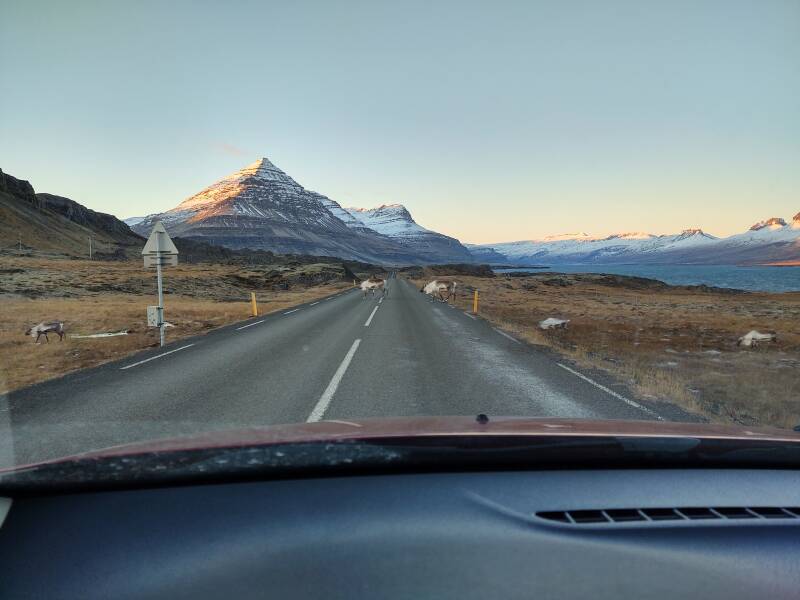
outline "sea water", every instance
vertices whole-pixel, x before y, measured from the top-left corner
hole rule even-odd
[[[553,265],[545,269],[529,269],[525,268],[495,269],[498,273],[511,271],[536,273],[547,272],[576,273],[603,273],[634,276],[659,280],[672,285],[702,285],[756,291],[779,292],[800,291],[800,267],[731,266],[719,265],[587,265]]]

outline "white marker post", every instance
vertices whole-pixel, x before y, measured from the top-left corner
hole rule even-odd
[[[160,330],[160,347],[165,345],[165,330],[162,273],[162,266],[177,266],[178,251],[161,222],[157,220],[142,252],[145,268],[157,267],[158,307],[148,307],[148,326],[158,326]]]

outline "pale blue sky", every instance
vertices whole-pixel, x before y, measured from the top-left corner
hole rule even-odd
[[[574,231],[602,234],[624,231],[670,233],[695,225],[721,236],[742,230],[758,219],[800,212],[800,1],[765,1],[419,2],[48,2],[0,0],[0,169],[31,181],[37,190],[67,195],[93,208],[124,217],[165,210],[223,176],[265,155],[305,186],[347,205],[405,204],[421,224],[472,242],[506,241]]]

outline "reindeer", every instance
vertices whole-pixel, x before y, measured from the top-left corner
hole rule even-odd
[[[363,292],[363,298],[367,297],[368,292],[371,292],[372,296],[374,297],[376,289],[380,288],[384,297],[387,293],[386,286],[386,280],[379,278],[375,276],[371,276],[369,279],[362,281],[361,286],[360,286]]]
[[[436,279],[426,284],[420,289],[420,293],[425,293],[429,295],[434,302],[437,296],[441,302],[448,302],[452,297],[455,302],[457,282],[455,280],[445,279]]]
[[[51,322],[42,322],[26,331],[26,335],[29,335],[35,338],[35,343],[38,343],[40,337],[44,335],[47,342],[49,343],[48,333],[56,333],[62,342],[65,334],[63,321],[53,321]]]

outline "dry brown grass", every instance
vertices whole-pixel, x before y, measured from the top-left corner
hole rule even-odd
[[[158,344],[157,330],[146,326],[146,305],[156,303],[154,274],[142,269],[139,263],[30,259],[19,259],[13,262],[5,260],[0,267],[0,309],[0,394],[71,372],[121,358]],[[165,297],[166,319],[175,326],[167,329],[168,342],[181,339],[250,317],[249,291],[256,291],[260,314],[266,314],[333,293],[337,290],[349,287],[353,282],[334,280],[315,286],[295,285],[288,290],[258,288],[260,269],[219,265],[186,265],[167,270],[165,277],[165,291],[183,290],[183,294],[168,293]],[[24,335],[25,329],[38,322],[55,319],[64,321],[68,334],[89,334],[101,332],[130,331],[126,336],[82,339],[67,337],[62,343],[52,334],[49,343],[34,344],[31,337]],[[32,299],[19,290],[9,291],[10,285],[36,290]],[[1,272],[23,268],[23,273],[15,272],[13,285]],[[141,292],[119,292],[132,282],[141,287]],[[62,294],[69,297],[55,297],[50,294]]]
[[[792,427],[800,423],[800,293],[730,293],[655,286],[628,285],[596,275],[557,275],[540,273],[525,278],[502,276],[493,279],[455,276],[462,285],[457,304],[463,309],[470,309],[472,290],[480,290],[480,315],[530,343],[548,345],[585,366],[604,369],[634,386],[644,398],[675,403],[715,421]],[[752,329],[778,332],[778,342],[750,350],[737,347],[737,339]],[[542,332],[536,325],[547,317],[571,319],[567,330]]]

